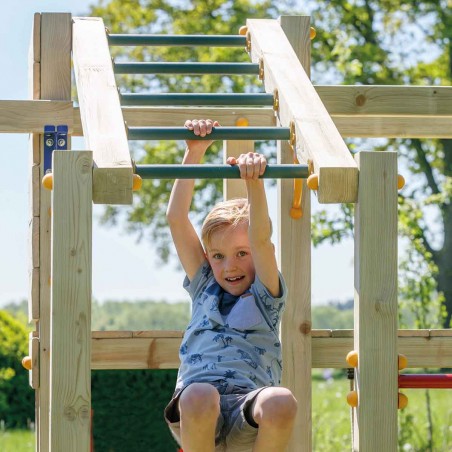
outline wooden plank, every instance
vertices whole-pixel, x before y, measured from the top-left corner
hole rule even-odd
[[[406,116],[395,117],[359,116],[355,118],[351,116],[332,116],[333,121],[343,137],[373,137],[377,138],[381,137],[394,138],[452,138],[452,120],[450,117]]]
[[[98,338],[92,340],[92,369],[176,369],[180,366],[179,353],[178,355],[181,342],[181,337],[158,337],[154,338],[138,337],[132,338],[122,338],[102,339]]]
[[[336,86],[322,86],[318,85],[315,88],[330,115],[353,115],[354,117],[362,115],[384,116],[408,116],[419,115],[436,117],[440,116],[452,116],[452,87],[446,86],[402,86],[398,85],[388,86],[361,85],[351,86],[344,85]]]
[[[50,254],[51,238],[51,193],[40,185],[40,235],[39,240],[40,258],[39,267],[40,271],[39,320],[38,325],[40,351],[39,355],[40,387],[36,394],[37,404],[36,412],[38,452],[46,452],[50,451],[50,421],[49,417],[50,403],[50,376],[51,336],[50,321],[51,317],[50,302],[50,286],[51,264]],[[41,99],[71,101],[71,15],[64,13],[42,13],[41,17],[40,62],[40,93]],[[41,178],[43,177],[43,141],[41,137],[38,141],[40,146],[39,150]]]
[[[52,310],[51,328],[52,334],[51,340],[50,381],[51,385],[50,412],[50,451],[66,451],[81,452],[90,450],[91,386],[91,302],[92,254],[92,153],[88,151],[54,151],[53,162],[52,268],[51,306]]]
[[[32,99],[40,99],[40,69],[41,47],[41,13],[35,13],[33,19],[33,24],[29,47],[28,62],[29,97]]]
[[[39,338],[35,336],[35,332],[29,332],[29,355],[31,358],[31,362],[32,366],[29,372],[29,383],[31,387],[35,390],[39,388]]]
[[[355,202],[357,198],[358,180],[358,172],[356,164],[327,111],[290,45],[277,21],[268,19],[248,19],[247,25],[251,38],[251,58],[253,62],[263,61],[265,90],[271,94],[277,88],[280,106],[278,114],[281,125],[288,127],[291,121],[295,123],[296,138],[296,151],[300,162],[312,161],[315,173],[319,174],[319,183],[318,198],[321,203]]]
[[[29,268],[28,277],[29,275],[29,281],[28,304],[28,319],[29,323],[38,321],[40,316],[39,303],[40,281],[40,268]]]
[[[225,164],[228,157],[238,157],[241,153],[245,154],[249,152],[254,152],[255,148],[254,145],[254,141],[236,140],[229,141],[223,141],[223,161]],[[223,179],[223,196],[224,200],[228,200],[236,198],[247,198],[247,193],[245,181],[238,179],[236,180],[232,179]]]
[[[72,133],[73,111],[72,102],[68,101],[28,100],[16,100],[12,101],[4,100],[0,100],[0,133],[42,133],[46,124],[52,124],[56,125],[63,124],[68,125],[69,129],[69,133]]]
[[[136,331],[125,335],[120,332],[93,331],[92,336],[92,369],[135,369],[164,368],[177,369],[179,365],[178,351],[182,340],[183,332],[172,332],[154,331],[140,332],[140,336],[135,335]],[[418,330],[425,333],[408,336],[401,330],[399,330],[398,351],[408,357],[408,368],[450,368],[452,364],[452,339],[448,336],[442,336],[428,337],[428,330]],[[349,330],[349,337],[328,336],[330,330],[312,330],[312,368],[336,368],[341,369],[349,367],[345,360],[347,353],[353,349],[353,330]],[[153,349],[153,357],[149,359],[151,345]]]
[[[291,219],[290,212],[293,201],[293,180],[278,180],[278,188],[279,260],[281,271],[285,278],[288,290],[288,297],[282,320],[281,334],[283,357],[283,370],[282,385],[290,389],[298,402],[298,409],[288,451],[312,450],[312,417],[311,364],[312,360],[311,327],[311,224],[310,193],[304,181],[301,207],[304,215],[299,219]],[[309,73],[310,61],[310,18],[306,16],[290,17],[282,16],[281,25],[289,41],[297,51],[296,57]],[[294,152],[287,142],[278,142],[278,163],[286,164],[294,161]]]
[[[104,25],[101,18],[75,18],[73,28],[73,52],[74,68],[84,136],[87,148],[93,150],[95,165],[94,174],[93,201],[97,203],[112,204],[132,204],[132,177],[133,171],[124,122],[122,114]]]
[[[397,396],[398,388],[397,375],[398,371],[397,360],[397,213],[397,154],[386,152],[361,152],[355,156],[360,169],[358,202],[355,209],[355,288],[354,321],[355,326],[354,349],[358,352],[359,364],[355,374],[355,387],[358,392],[358,406],[354,413],[354,450],[367,451],[397,451]]]

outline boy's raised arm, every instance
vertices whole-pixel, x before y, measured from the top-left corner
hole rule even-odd
[[[271,241],[271,225],[268,210],[267,200],[263,180],[257,178],[264,173],[266,166],[266,160],[263,155],[256,153],[241,154],[237,159],[232,157],[228,159],[227,163],[232,164],[236,164],[240,167],[241,176],[246,182],[248,201],[250,205],[249,232],[249,240],[256,274],[272,296],[276,297],[280,296],[279,276],[274,247]]]
[[[177,179],[173,186],[167,210],[167,218],[175,247],[181,263],[189,279],[192,280],[201,265],[205,259],[204,251],[197,234],[189,218],[189,213],[194,191],[194,179]],[[182,164],[198,164],[201,160],[212,141],[194,140],[188,140],[185,154]],[[218,122],[209,120],[187,120],[184,126],[193,131],[195,135],[204,136],[212,131],[212,126],[219,126]]]

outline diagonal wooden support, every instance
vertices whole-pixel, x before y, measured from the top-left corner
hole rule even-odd
[[[118,94],[104,25],[101,18],[74,18],[73,25],[73,54],[74,66],[83,131],[87,148],[93,151],[94,157],[93,188],[93,202],[107,204],[132,204],[132,179],[133,171],[126,133]]]
[[[251,46],[250,51],[252,62],[263,62],[265,91],[270,92],[278,91],[280,105],[278,114],[281,125],[287,127],[293,120],[296,133],[296,151],[299,161],[305,162],[312,160],[315,172],[319,175],[318,199],[322,203],[356,202],[358,183],[358,169],[348,149],[297,57],[277,20],[247,20]]]

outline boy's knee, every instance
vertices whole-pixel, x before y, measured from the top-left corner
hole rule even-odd
[[[179,408],[182,416],[184,415],[194,415],[198,417],[200,416],[209,418],[213,416],[217,417],[219,413],[219,403],[220,399],[218,391],[210,384],[202,383],[193,383],[186,388],[182,393],[179,400]]]
[[[262,398],[258,401],[259,405],[257,408],[258,419],[255,420],[260,424],[268,424],[276,427],[290,423],[292,423],[295,418],[297,411],[297,401],[289,389],[277,387],[279,388],[269,388],[261,392]]]

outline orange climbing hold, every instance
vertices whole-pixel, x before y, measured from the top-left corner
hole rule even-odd
[[[248,30],[247,26],[241,26],[239,30],[239,35],[243,35],[244,36],[246,35]]]
[[[358,352],[354,350],[348,353],[346,357],[346,361],[352,368],[356,368],[358,365]]]
[[[358,395],[357,391],[350,391],[347,395],[347,401],[348,405],[354,408],[356,408],[358,405]]]
[[[235,125],[238,127],[247,127],[249,124],[249,120],[247,118],[243,117],[238,117],[235,123]]]
[[[133,184],[132,189],[133,191],[137,191],[137,190],[141,189],[142,185],[142,178],[137,174],[133,174]]]
[[[316,30],[312,27],[310,27],[310,39],[313,40],[316,36]]]
[[[43,187],[49,190],[52,190],[53,188],[53,177],[52,173],[48,173],[43,177],[42,182]]]
[[[319,178],[317,174],[312,174],[308,177],[307,181],[307,185],[309,189],[317,191],[319,187]]]
[[[408,404],[408,398],[405,394],[401,393],[398,393],[398,409],[404,409]]]
[[[402,354],[399,354],[398,357],[398,369],[401,370],[406,368],[408,364],[408,361],[406,356]]]
[[[399,174],[398,173],[397,180],[397,186],[398,190],[400,190],[404,187],[405,183],[405,180],[403,176]]]
[[[32,361],[30,356],[25,356],[22,360],[22,366],[26,369],[30,371],[32,368]]]

